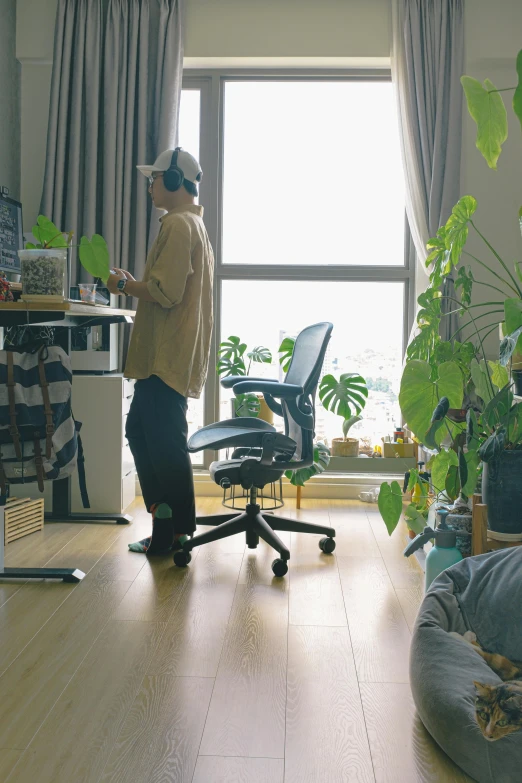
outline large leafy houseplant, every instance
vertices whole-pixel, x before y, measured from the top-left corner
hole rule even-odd
[[[429,253],[426,264],[430,271],[428,288],[418,299],[417,334],[408,347],[399,398],[402,415],[417,439],[435,452],[429,464],[434,492],[452,501],[458,496],[464,501],[474,492],[482,470],[486,465],[484,493],[492,486],[486,475],[492,471],[498,476],[504,454],[519,452],[522,459],[522,403],[515,403],[509,377],[513,353],[522,351],[522,275],[519,261],[510,266],[481,232],[474,217],[478,202],[471,196],[464,196],[455,206],[447,222],[428,243]],[[491,168],[495,168],[507,133],[507,114],[501,94],[488,79],[482,84],[466,76],[462,80],[470,113],[477,123],[477,145]],[[418,471],[411,471],[408,489],[413,491],[413,501],[405,511],[408,524],[417,533],[427,517],[429,503],[428,486]],[[402,492],[397,482],[382,485],[379,497],[379,509],[391,535],[398,522],[403,508]],[[439,329],[444,299],[462,316],[459,328],[449,341],[441,341]],[[503,324],[504,337],[497,362],[487,360],[484,343],[489,334],[499,331],[499,324]],[[522,124],[522,51],[517,58],[518,86],[514,88],[513,109]],[[470,231],[478,237],[487,255],[486,260],[469,252],[466,247]],[[491,276],[487,282],[475,280],[471,266],[464,263],[469,258]],[[446,277],[457,271],[455,281],[458,297],[444,295]],[[491,301],[474,302],[476,286],[484,286],[493,292]],[[489,507],[490,517],[497,512],[501,502],[497,498]]]

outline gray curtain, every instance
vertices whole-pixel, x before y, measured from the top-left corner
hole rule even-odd
[[[464,0],[393,0],[392,76],[396,84],[403,158],[406,180],[408,220],[416,252],[416,295],[420,293],[428,283],[425,267],[427,241],[447,219],[460,196],[460,166],[463,93],[460,81],[464,64]],[[441,337],[448,340],[458,327],[458,316],[448,314],[441,321]],[[455,296],[453,281],[449,281],[445,294]],[[445,311],[454,309],[454,304],[444,301]]]
[[[108,244],[112,265],[128,269],[139,279],[142,275],[148,247],[157,230],[158,214],[150,205],[145,178],[135,169],[136,164],[153,162],[159,152],[176,144],[183,61],[182,0],[59,0],[56,21],[45,175],[41,212],[49,217],[63,230],[73,230],[77,242],[82,234],[102,233]],[[82,273],[75,263],[72,284]]]

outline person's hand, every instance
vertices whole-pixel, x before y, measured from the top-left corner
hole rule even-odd
[[[135,279],[131,273],[126,270],[118,268],[115,268],[114,271],[120,273],[121,273],[125,276],[127,280],[134,281],[135,281]]]
[[[112,269],[107,282],[107,287],[111,294],[119,295],[121,292],[118,288],[118,282],[121,280],[129,279],[124,272],[120,269]]]

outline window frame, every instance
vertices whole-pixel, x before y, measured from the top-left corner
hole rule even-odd
[[[226,280],[264,280],[357,282],[379,282],[400,281],[404,284],[402,352],[407,344],[415,309],[415,260],[410,251],[405,219],[404,264],[400,266],[314,265],[291,265],[227,264],[223,262],[222,246],[223,232],[222,224],[224,149],[224,116],[226,83],[233,81],[343,81],[391,82],[390,69],[244,69],[188,69],[184,71],[182,89],[199,89],[201,98],[200,113],[200,160],[204,175],[200,188],[200,203],[205,209],[205,222],[215,256],[214,323],[211,347],[210,369],[205,387],[204,424],[210,424],[219,419],[219,379],[213,370],[221,337],[221,301],[222,283]],[[207,469],[217,453],[205,452],[202,465],[194,465],[195,470]]]

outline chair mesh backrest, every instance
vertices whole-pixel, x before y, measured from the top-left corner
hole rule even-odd
[[[304,392],[298,402],[299,409],[305,414],[312,413],[315,421],[315,398],[326,351],[333,327],[332,323],[324,322],[306,328],[299,334],[296,340],[290,366],[284,382],[303,386]],[[305,429],[296,422],[289,411],[287,405],[283,401],[283,408],[285,423],[285,433],[297,443],[297,448],[294,456],[294,460],[308,459],[313,453],[313,447],[314,429],[310,430]]]

